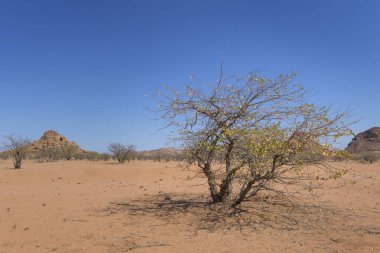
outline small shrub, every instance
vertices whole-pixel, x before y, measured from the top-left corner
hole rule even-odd
[[[100,157],[100,156],[97,152],[89,151],[90,152],[86,152],[84,156],[84,159],[91,161],[98,161]]]
[[[75,146],[66,144],[62,148],[61,155],[63,159],[70,160],[74,158],[76,151],[77,153],[77,148]]]
[[[110,154],[104,153],[102,153],[97,156],[99,156],[99,160],[106,161],[110,160],[112,157]]]
[[[14,163],[14,168],[16,169],[20,169],[22,164],[22,162],[27,156],[29,152],[28,147],[30,143],[28,139],[20,137],[18,137],[10,135],[11,136],[6,136],[6,141],[4,146],[8,154],[12,157],[13,157]]]
[[[134,160],[135,148],[135,146],[133,145],[124,146],[123,144],[117,143],[111,143],[110,145],[109,143],[108,149],[113,155],[116,160],[120,163],[124,163],[126,161],[130,162],[128,161]]]
[[[84,160],[85,158],[85,154],[83,153],[78,153],[74,154],[74,159],[77,160]]]
[[[52,148],[48,147],[50,148],[44,148],[39,151],[37,155],[37,157],[40,162],[45,161],[55,161],[59,160],[62,155],[60,151],[56,149]]]
[[[3,152],[1,153],[0,154],[0,159],[5,160],[6,160],[10,157],[9,156],[7,153]]]

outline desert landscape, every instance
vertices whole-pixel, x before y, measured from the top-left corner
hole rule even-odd
[[[209,202],[205,178],[190,179],[196,175],[197,170],[185,170],[176,162],[133,161],[129,163],[119,164],[114,162],[66,161],[40,163],[36,161],[26,161],[23,170],[13,170],[11,160],[0,162],[0,248],[2,253],[17,252],[232,252],[380,252],[380,175],[379,164],[361,164],[353,162],[342,164],[350,170],[347,175],[336,182],[325,181],[318,192],[318,197],[313,200],[307,196],[296,198],[294,208],[287,202],[264,194],[254,200],[243,204],[239,213],[218,217],[218,210],[213,210]]]
[[[273,81],[249,72],[246,82],[234,86],[221,81],[209,91],[187,86],[184,91],[170,90],[164,96],[158,113],[176,133],[175,137],[181,146],[138,151],[134,145],[117,142],[109,143],[106,152],[101,153],[84,149],[55,130],[46,130],[37,141],[10,134],[4,137],[4,151],[0,153],[0,252],[217,252],[378,252],[380,248],[380,208],[379,203],[380,187],[380,126],[354,134],[350,127],[356,123],[349,110],[332,113],[330,107],[304,103],[305,95],[301,86],[292,84],[292,75],[280,76]],[[339,146],[341,137],[352,138],[346,147]]]
[[[380,253],[380,36],[380,1],[315,1],[177,0],[123,0],[103,1],[0,0],[0,253],[151,253]]]

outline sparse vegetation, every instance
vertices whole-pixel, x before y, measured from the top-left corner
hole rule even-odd
[[[71,145],[65,144],[62,149],[62,157],[63,155],[64,159],[69,160],[73,159],[76,152],[77,152],[77,148],[73,145]]]
[[[106,161],[110,160],[112,157],[110,154],[106,153],[100,153],[102,154],[98,154],[99,160]]]
[[[16,169],[20,169],[22,164],[22,162],[26,157],[28,154],[28,144],[29,146],[30,142],[28,139],[11,135],[7,136],[6,135],[6,140],[4,146],[6,150],[7,154],[8,154],[13,158],[14,162],[14,168]]]
[[[85,159],[91,161],[98,161],[99,159],[99,154],[97,152],[91,151],[89,151],[85,153],[83,157]]]
[[[129,162],[132,158],[135,152],[135,147],[134,145],[130,145],[126,146],[120,143],[111,143],[110,145],[109,143],[108,149],[113,155],[116,160],[120,163],[125,163],[123,162],[127,161]]]
[[[61,150],[58,150],[53,148],[49,148],[45,147],[47,148],[43,148],[38,152],[37,157],[40,161],[58,161],[61,157],[62,159],[62,154]]]
[[[343,157],[343,152],[334,148],[334,144],[340,137],[351,134],[349,127],[353,122],[346,122],[350,112],[331,113],[330,108],[307,103],[303,87],[293,83],[294,75],[280,75],[274,79],[269,79],[252,72],[233,83],[221,73],[217,83],[208,89],[200,89],[187,84],[184,91],[168,88],[158,93],[159,105],[158,115],[167,121],[167,127],[175,127],[178,131],[178,135],[172,138],[183,143],[188,163],[197,165],[207,178],[211,198],[214,203],[223,202],[236,206],[250,196],[255,196],[261,189],[286,194],[273,186],[276,184],[291,184],[305,182],[305,179],[311,179],[303,172],[307,164],[322,164],[325,159],[332,157]],[[333,178],[343,173],[333,169],[329,164],[325,163],[321,168]],[[234,185],[239,185],[235,194],[233,189]]]
[[[379,153],[369,152],[364,152],[353,156],[353,159],[362,163],[365,163],[372,164],[379,160],[380,160],[380,155]]]
[[[6,152],[0,152],[0,159],[6,160],[10,157],[9,156]]]

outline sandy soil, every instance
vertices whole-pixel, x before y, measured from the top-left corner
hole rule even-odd
[[[351,170],[341,181],[324,183],[319,191],[319,197],[311,201],[298,200],[295,207],[264,195],[243,205],[241,210],[226,217],[218,207],[207,205],[207,187],[203,178],[186,180],[195,176],[194,171],[185,171],[174,163],[136,162],[120,165],[109,162],[74,161],[41,163],[27,161],[21,170],[11,170],[11,161],[0,161],[0,252],[143,252],[346,252],[380,252],[380,164],[366,165],[351,163],[346,166]]]

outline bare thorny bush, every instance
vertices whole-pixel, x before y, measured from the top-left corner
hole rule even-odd
[[[6,140],[4,144],[4,148],[5,148],[7,154],[13,158],[14,164],[14,168],[16,169],[20,169],[22,164],[22,162],[27,156],[29,151],[28,148],[30,142],[28,139],[11,135],[7,136],[6,135]]]
[[[108,145],[108,149],[112,154],[116,160],[120,163],[124,163],[126,161],[131,161],[134,156],[136,152],[136,149],[134,145],[128,145],[126,146],[120,143],[112,143]]]
[[[330,158],[344,157],[345,153],[334,146],[341,137],[353,134],[349,128],[354,122],[349,120],[350,110],[333,113],[329,107],[308,103],[306,94],[300,84],[294,84],[294,75],[280,75],[273,79],[269,79],[252,72],[240,79],[226,78],[222,73],[216,83],[201,89],[187,84],[183,90],[168,88],[158,92],[159,116],[166,121],[166,127],[177,129],[173,139],[183,144],[188,165],[196,165],[207,178],[212,203],[227,203],[234,208],[248,197],[254,197],[259,191],[266,190],[285,195],[287,191],[285,186],[279,190],[278,185],[286,186],[295,184],[304,185],[310,192],[313,180],[319,177],[306,172],[308,165],[317,165],[324,178],[338,178],[346,172],[335,168],[326,161]]]

